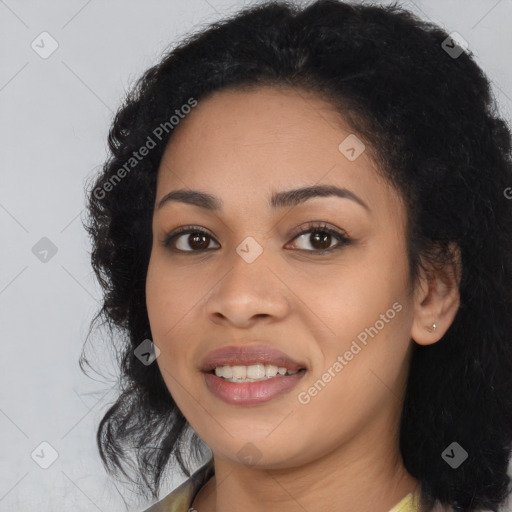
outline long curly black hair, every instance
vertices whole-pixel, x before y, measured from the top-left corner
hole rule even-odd
[[[499,114],[489,81],[471,55],[438,26],[421,20],[398,4],[386,6],[351,4],[335,0],[320,0],[303,7],[287,2],[268,2],[251,6],[184,39],[138,80],[116,114],[109,136],[110,157],[87,191],[87,230],[92,239],[92,266],[104,292],[102,306],[91,323],[91,329],[101,318],[108,327],[109,343],[119,342],[120,394],[98,425],[97,440],[102,460],[109,472],[126,474],[132,456],[136,461],[133,480],[156,499],[167,467],[174,457],[185,475],[191,476],[190,463],[204,454],[204,443],[192,430],[168,391],[157,364],[143,365],[133,353],[144,339],[152,339],[145,300],[145,282],[152,242],[151,224],[160,159],[173,131],[171,116],[186,111],[183,106],[205,98],[209,93],[227,88],[286,85],[313,91],[330,102],[376,155],[380,170],[405,200],[408,214],[407,240],[411,282],[415,282],[420,267],[439,266],[453,260],[448,243],[455,242],[461,251],[462,271],[460,286],[461,304],[453,323],[440,342],[427,346],[414,345],[400,427],[400,450],[407,471],[421,482],[423,507],[428,511],[435,500],[470,511],[485,509],[497,511],[511,491],[507,470],[512,445],[512,199],[511,132]],[[468,452],[468,459],[456,470],[449,466],[440,455],[454,440]],[[148,144],[149,136],[155,145],[142,159],[133,154]],[[88,360],[82,352],[80,366]]]

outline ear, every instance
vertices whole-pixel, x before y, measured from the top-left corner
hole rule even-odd
[[[421,269],[420,275],[417,286],[414,292],[414,318],[411,330],[411,338],[420,345],[429,345],[439,341],[451,325],[460,305],[460,295],[459,288],[461,276],[461,256],[459,247],[452,241],[449,245],[449,250],[452,256],[452,261],[441,269],[428,268],[427,270]]]

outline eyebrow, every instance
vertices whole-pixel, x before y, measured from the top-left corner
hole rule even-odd
[[[346,188],[342,188],[332,185],[313,185],[315,186],[306,187],[279,192],[274,193],[270,199],[269,204],[272,208],[280,208],[294,206],[303,203],[312,198],[334,196],[352,200],[364,208],[369,212],[371,211],[367,204],[355,194]],[[157,208],[160,209],[166,204],[173,201],[193,205],[211,211],[217,211],[222,209],[222,200],[210,194],[194,190],[189,190],[181,189],[172,191],[165,195],[159,202]]]

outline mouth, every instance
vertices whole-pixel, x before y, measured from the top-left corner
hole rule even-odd
[[[205,383],[207,388],[211,393],[215,397],[230,405],[247,406],[263,404],[279,397],[284,397],[295,388],[308,371],[304,369],[301,369],[292,374],[277,375],[273,377],[263,378],[259,380],[248,380],[228,379],[216,376],[214,371],[210,372],[204,374]]]
[[[307,365],[303,362],[296,361],[283,352],[267,345],[259,345],[243,344],[245,345],[223,347],[207,354],[201,363],[200,368],[204,375],[204,379],[207,389],[217,398],[231,405],[255,405],[269,401],[290,391],[295,387],[308,371]]]

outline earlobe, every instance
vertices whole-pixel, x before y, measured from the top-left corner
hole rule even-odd
[[[437,326],[434,322],[431,327],[428,326],[426,327],[427,331],[431,333],[435,331],[437,327]]]
[[[442,298],[433,291],[434,298],[426,304],[421,304],[416,306],[413,324],[411,331],[411,338],[417,343],[421,345],[427,345],[432,344],[440,340],[444,335],[454,320],[460,304],[460,300],[458,287],[453,287],[450,294],[446,295]]]
[[[442,270],[434,272],[427,276],[423,270],[415,293],[414,318],[411,330],[411,338],[420,345],[429,345],[435,343],[441,339],[452,324],[460,305],[460,293],[459,289],[461,274],[460,250],[452,244],[451,250],[453,255],[453,260],[451,264]]]

